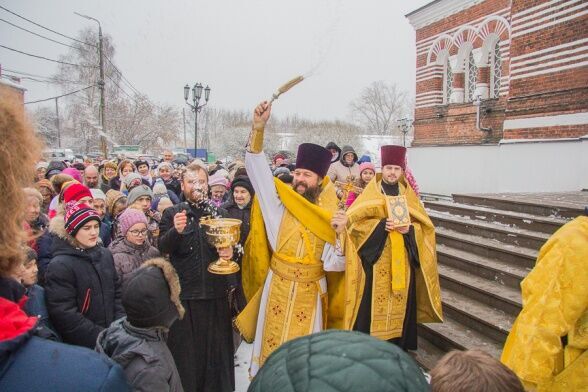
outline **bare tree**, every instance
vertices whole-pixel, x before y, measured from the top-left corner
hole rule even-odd
[[[410,105],[407,93],[398,89],[395,84],[382,81],[375,81],[361,91],[360,96],[350,103],[350,110],[353,121],[359,124],[366,134],[385,135],[399,134],[399,130],[397,120],[406,116],[409,112]]]
[[[48,107],[37,107],[36,109],[30,112],[30,117],[35,124],[35,128],[38,135],[42,137],[47,147],[57,147],[58,143],[58,134],[56,126],[56,115],[55,111]]]
[[[122,75],[113,63],[115,49],[110,36],[105,35],[103,39],[105,93],[106,99],[106,138],[113,143],[139,145],[148,150],[155,150],[176,144],[181,123],[181,116],[174,107],[156,105],[146,96],[133,90],[123,83]],[[60,64],[58,71],[53,78],[65,92],[87,86],[92,87],[68,97],[65,112],[70,126],[64,128],[65,132],[75,137],[77,147],[83,146],[85,152],[98,149],[98,142],[100,133],[99,118],[100,93],[97,85],[99,77],[98,38],[95,32],[90,27],[78,33],[79,40],[67,54],[61,57],[61,61],[76,65]]]

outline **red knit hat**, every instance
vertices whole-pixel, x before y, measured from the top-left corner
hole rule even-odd
[[[66,188],[63,193],[63,200],[65,204],[72,202],[77,202],[83,198],[88,197],[92,200],[92,194],[88,187],[79,183],[73,183]]]
[[[92,208],[84,204],[76,204],[73,203],[66,205],[65,224],[65,229],[73,238],[81,228],[88,222],[92,220],[95,220],[100,223],[100,218],[97,212]]]
[[[400,166],[404,171],[406,167],[406,162],[405,158],[406,154],[406,148],[401,146],[393,145],[387,145],[381,147],[381,163],[382,167],[388,165],[393,165]]]

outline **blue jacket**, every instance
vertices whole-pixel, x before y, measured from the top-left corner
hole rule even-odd
[[[88,349],[64,344],[32,336],[34,329],[29,326],[10,331],[9,337],[0,341],[0,391],[9,391],[46,392],[93,391],[116,392],[129,391],[125,376],[120,366],[101,355]],[[18,305],[0,297],[0,307],[3,314],[10,318],[19,319],[12,325],[22,325],[23,317],[27,317]]]

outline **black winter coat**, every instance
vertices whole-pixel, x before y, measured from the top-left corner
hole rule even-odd
[[[55,327],[66,343],[94,348],[98,334],[115,320],[125,315],[121,302],[121,292],[120,281],[116,273],[112,256],[109,250],[100,246],[85,250],[75,248],[68,240],[56,235],[53,241],[53,258],[47,269],[46,278],[46,295],[48,312]]]
[[[201,229],[199,224],[200,218],[211,214],[187,202],[181,202],[180,204],[167,208],[164,212],[160,224],[159,249],[164,254],[168,254],[171,262],[179,277],[181,288],[181,300],[212,299],[227,297],[227,281],[226,276],[213,274],[207,271],[209,263],[218,259],[218,254],[215,248],[209,245],[205,237],[205,232]],[[174,226],[174,215],[184,210],[187,211],[188,223],[182,234],[178,233]],[[222,209],[216,210],[220,216],[226,217],[226,211]]]
[[[240,239],[239,243],[244,246],[246,240],[248,236],[250,229],[250,222],[251,208],[252,202],[249,202],[245,208],[240,209],[234,201],[235,200],[231,200],[221,206],[227,211],[227,217],[241,220],[242,222],[240,229]]]
[[[178,179],[174,178],[172,178],[172,179],[168,181],[164,181],[165,186],[168,190],[173,192],[178,198],[180,198],[182,193],[181,189],[181,185]]]

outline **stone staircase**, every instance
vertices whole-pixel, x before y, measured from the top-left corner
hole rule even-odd
[[[522,306],[520,290],[520,283],[534,265],[539,249],[551,235],[571,218],[579,215],[583,211],[578,207],[555,207],[535,201],[514,200],[504,196],[474,195],[453,195],[452,200],[423,197],[425,206],[436,228],[437,250],[444,316],[444,324],[418,324],[419,345],[415,358],[424,369],[430,369],[445,352],[455,349],[463,350],[479,348],[498,358],[511,327]]]

